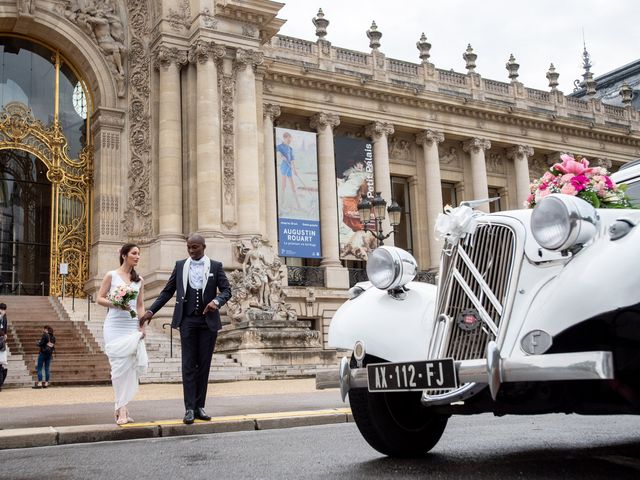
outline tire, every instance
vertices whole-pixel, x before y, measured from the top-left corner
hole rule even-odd
[[[431,409],[422,405],[421,400],[422,392],[406,392],[372,393],[365,388],[357,388],[349,391],[348,395],[352,413],[355,422],[361,434],[371,447],[385,455],[393,457],[411,458],[422,457],[436,445],[441,437],[447,425],[448,416],[434,413]],[[364,365],[383,361],[368,355],[364,359]],[[352,358],[351,365],[355,368],[355,362]]]

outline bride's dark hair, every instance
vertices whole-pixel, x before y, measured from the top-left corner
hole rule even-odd
[[[133,248],[140,248],[135,244],[131,243],[127,243],[122,246],[119,253],[119,261],[121,266],[124,262],[124,259]],[[130,282],[138,282],[140,279],[140,277],[133,267],[130,274]]]

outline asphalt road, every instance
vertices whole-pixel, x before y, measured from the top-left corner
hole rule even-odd
[[[115,478],[122,480],[132,478],[211,479],[301,479],[330,478],[349,479],[382,478],[485,479],[640,479],[640,417],[617,416],[591,417],[556,415],[496,418],[490,415],[452,418],[439,444],[422,460],[399,460],[386,458],[370,448],[363,440],[354,424],[344,424],[287,429],[101,443],[0,451],[0,479],[24,480],[45,478],[49,480]]]

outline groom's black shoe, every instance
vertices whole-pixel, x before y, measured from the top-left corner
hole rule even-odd
[[[194,410],[186,410],[186,411],[185,415],[183,419],[183,423],[188,424],[193,424],[195,419],[195,417]]]
[[[195,418],[206,421],[210,421],[211,420],[211,416],[207,415],[204,409],[202,408],[197,408],[195,411]]]

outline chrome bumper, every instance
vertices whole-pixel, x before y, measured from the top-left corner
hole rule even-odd
[[[611,352],[600,351],[539,355],[514,358],[501,358],[499,350],[495,342],[489,342],[486,359],[466,360],[455,362],[458,379],[460,385],[471,383],[488,385],[495,401],[501,383],[535,381],[582,380],[601,380],[614,378],[613,357]],[[351,388],[367,388],[368,384],[366,367],[351,369],[347,358],[343,357],[340,365],[338,378],[329,379],[326,374],[315,379],[317,389],[339,387],[343,401]],[[453,394],[449,399],[451,402],[459,400]]]

